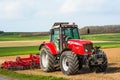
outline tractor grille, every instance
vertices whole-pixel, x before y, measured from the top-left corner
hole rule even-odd
[[[93,46],[92,44],[84,44],[84,50],[87,50],[88,52],[92,52]]]

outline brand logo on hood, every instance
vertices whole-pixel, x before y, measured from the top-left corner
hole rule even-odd
[[[68,44],[71,44],[80,45],[78,42],[68,41]]]

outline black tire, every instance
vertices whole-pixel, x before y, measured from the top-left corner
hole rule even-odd
[[[97,68],[95,67],[97,66],[93,66],[89,65],[89,68],[91,72],[95,72]]]
[[[106,72],[108,64],[107,58],[105,54],[102,50],[99,50],[99,53],[102,53],[104,55],[103,58],[103,63],[97,67],[96,71],[97,73],[102,72]]]
[[[43,71],[47,72],[51,72],[55,71],[55,66],[54,68],[55,62],[55,57],[51,54],[49,49],[47,47],[43,46],[41,49],[40,54],[40,66]],[[46,62],[44,58],[45,58],[46,55],[46,60],[47,60]]]
[[[107,71],[107,62],[106,62],[103,64],[98,66],[96,70],[96,73],[105,72]]]
[[[78,56],[70,51],[64,51],[61,56],[60,59],[60,67],[62,72],[67,75],[73,75],[78,73],[79,69],[79,63]],[[67,61],[64,61],[65,58]],[[67,68],[64,67],[68,66],[67,67]]]
[[[106,55],[105,54],[102,50],[99,50],[97,54],[103,54],[102,59],[103,57],[103,60],[102,64],[101,64],[97,66],[93,66],[89,65],[89,67],[91,71],[95,71],[96,73],[105,72],[106,72],[108,64]]]

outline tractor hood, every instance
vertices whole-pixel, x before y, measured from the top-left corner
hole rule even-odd
[[[75,39],[70,39],[68,42],[68,44],[80,45],[78,46],[85,44],[92,44],[92,42],[88,40]]]
[[[71,39],[67,41],[69,42],[68,43],[67,48],[71,49],[72,51],[73,52],[77,54],[83,55],[87,55],[92,53],[93,46],[91,41],[87,40],[75,39]]]

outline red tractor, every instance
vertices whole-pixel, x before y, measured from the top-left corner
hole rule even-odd
[[[39,48],[40,52],[40,65],[42,70],[46,72],[51,72],[55,71],[58,66],[64,74],[68,75],[72,75],[77,74],[80,69],[85,66],[88,66],[91,71],[101,72],[105,72],[107,68],[107,58],[104,52],[97,47],[93,47],[93,43],[91,41],[80,39],[80,36],[78,31],[78,27],[75,23],[71,25],[68,23],[55,23],[50,31],[50,42],[43,42],[40,46]]]

